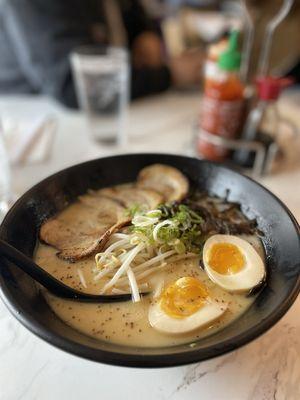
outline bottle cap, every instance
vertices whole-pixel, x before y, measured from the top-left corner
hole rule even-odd
[[[239,32],[235,30],[231,32],[229,40],[228,48],[223,52],[221,54],[218,61],[218,66],[222,69],[228,71],[235,71],[239,70],[241,62],[241,54],[239,50],[238,49],[238,38]]]
[[[261,77],[256,79],[256,85],[259,99],[264,100],[273,100],[271,101],[277,100],[283,89],[293,83],[293,80],[290,78],[278,78],[270,76],[264,76],[266,77]]]

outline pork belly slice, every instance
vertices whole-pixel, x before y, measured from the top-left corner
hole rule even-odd
[[[82,196],[81,199],[83,201],[87,204],[92,204],[98,200],[96,200],[98,196],[104,196],[108,198],[112,199],[118,202],[128,209],[134,206],[140,206],[142,210],[146,211],[154,209],[163,202],[163,196],[157,192],[151,189],[138,188],[134,185],[128,185],[122,185],[101,189],[97,191],[92,192],[88,195]]]
[[[97,201],[89,205],[84,202],[85,196],[82,196],[83,201],[79,200],[75,203],[70,205],[56,216],[46,221],[42,226],[40,232],[40,239],[44,242],[54,247],[59,250],[57,256],[68,261],[73,262],[100,251],[104,246],[108,240],[111,234],[119,229],[130,221],[126,215],[124,206],[109,198],[98,196]]]
[[[159,164],[153,164],[142,169],[139,174],[137,180],[137,186],[144,189],[149,189],[154,190],[161,194],[166,202],[179,201],[186,197],[188,193],[189,189],[189,183],[187,178],[177,169],[173,167],[167,165]]]

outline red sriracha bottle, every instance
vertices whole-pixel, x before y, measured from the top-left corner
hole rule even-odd
[[[200,123],[200,129],[212,134],[231,139],[235,138],[239,135],[243,117],[244,101],[244,86],[239,77],[239,72],[241,60],[241,55],[237,48],[238,46],[238,31],[233,31],[230,37],[228,47],[219,57],[216,67],[207,73],[204,88],[204,95],[202,105]],[[228,155],[228,150],[221,146],[214,145],[207,141],[203,136],[199,135],[197,146],[198,153],[203,157],[215,161],[222,161],[226,159]]]

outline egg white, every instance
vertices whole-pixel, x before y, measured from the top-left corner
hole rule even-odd
[[[174,318],[168,315],[161,309],[160,305],[160,301],[157,301],[149,307],[148,318],[151,326],[155,329],[163,333],[174,334],[183,334],[204,326],[214,321],[223,315],[228,307],[227,303],[218,303],[210,298],[207,298],[207,303],[203,305],[200,309],[193,314],[187,317],[181,318]]]
[[[215,235],[206,240],[203,250],[203,262],[206,273],[213,282],[224,289],[231,292],[240,292],[247,291],[256,286],[265,279],[266,272],[264,262],[260,256],[251,244],[245,240],[239,237],[231,235]],[[235,245],[243,255],[245,259],[245,265],[239,272],[227,275],[218,273],[209,266],[209,257],[212,246],[218,243],[227,243]]]

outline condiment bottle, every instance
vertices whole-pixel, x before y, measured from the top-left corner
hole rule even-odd
[[[200,132],[197,143],[197,149],[200,155],[205,158],[216,161],[223,161],[228,155],[228,150],[223,147],[211,144],[201,133],[201,131],[231,139],[238,136],[242,122],[243,116],[244,94],[244,86],[239,77],[239,71],[241,60],[241,55],[238,49],[238,31],[233,31],[230,36],[228,47],[219,57],[216,68],[208,69],[205,79],[204,87],[204,91],[199,128]]]
[[[208,70],[204,72],[206,76],[210,74],[210,67],[212,67],[212,65],[217,65],[220,56],[228,47],[228,38],[224,38],[222,39],[216,43],[212,44],[208,47],[206,63],[205,62],[205,67]]]
[[[280,116],[277,107],[277,101],[283,89],[289,86],[294,82],[290,77],[282,78],[268,76],[266,77],[261,77],[256,79],[257,93],[259,100],[257,104],[257,109],[261,109],[261,113],[262,117],[260,123],[260,130],[271,136],[276,137],[278,132]],[[247,134],[246,139],[251,140]]]
[[[269,136],[270,140],[275,141],[278,133],[280,116],[277,107],[277,101],[283,89],[292,84],[292,78],[281,78],[269,76],[256,78],[257,100],[256,104],[249,113],[243,129],[242,139],[246,141],[260,141],[259,135],[264,134]],[[248,165],[251,158],[251,153],[247,150],[240,150],[235,155],[235,160],[242,165]]]

